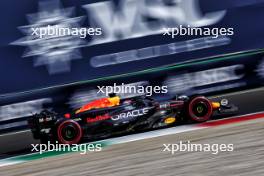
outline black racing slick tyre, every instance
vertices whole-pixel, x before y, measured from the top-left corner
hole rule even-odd
[[[206,98],[202,96],[197,96],[190,99],[188,105],[188,115],[191,121],[194,122],[204,122],[210,119],[212,115],[213,111],[213,107],[212,106],[211,101]]]
[[[75,121],[71,120],[64,120],[66,121],[61,121],[58,125],[57,130],[57,134],[58,142],[62,144],[78,144],[82,138],[83,134],[82,128],[81,127],[79,123]]]

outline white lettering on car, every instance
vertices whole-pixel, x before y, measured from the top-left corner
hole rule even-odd
[[[118,120],[130,118],[141,116],[142,116],[148,113],[149,109],[150,108],[145,108],[141,109],[130,111],[116,115],[111,118],[111,119],[115,121]]]

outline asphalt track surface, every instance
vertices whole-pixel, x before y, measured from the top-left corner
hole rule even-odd
[[[105,148],[100,152],[90,153],[86,155],[81,155],[78,153],[73,153],[55,157],[37,160],[20,164],[10,166],[0,167],[0,175],[58,175],[180,175],[187,176],[192,175],[196,176],[209,175],[264,175],[264,170],[263,166],[264,160],[264,142],[263,138],[264,130],[264,120],[260,119],[239,124],[222,126],[160,137],[122,144],[115,145]],[[177,152],[173,155],[162,151],[164,143],[179,143],[179,141],[190,141],[196,143],[225,144],[234,143],[234,152],[221,152],[217,155],[205,152]],[[239,107],[241,114],[264,111],[263,99],[264,97],[264,88],[220,96],[214,98],[227,98]],[[0,136],[1,140],[0,144],[1,151],[8,150],[19,150],[33,142],[39,141],[33,141],[31,135],[27,132],[7,136]]]
[[[263,163],[264,159],[264,142],[263,138],[264,130],[264,120],[260,119],[236,124],[211,128],[154,138],[121,144],[114,145],[104,149],[103,151],[82,155],[75,153],[49,158],[41,159],[16,165],[1,167],[0,170],[1,175],[8,176],[26,176],[49,175],[53,176],[66,175],[72,176],[95,175],[101,176],[116,175],[158,175],[173,176],[177,175],[186,176],[216,176],[220,175],[231,176],[235,175],[246,176],[252,175],[257,176],[262,176],[264,173]],[[173,156],[170,152],[164,152],[163,144],[173,143],[179,143],[179,141],[191,141],[192,143],[209,144],[228,144],[232,143],[234,146],[234,151],[230,152],[219,152],[216,156],[210,152],[175,152]]]

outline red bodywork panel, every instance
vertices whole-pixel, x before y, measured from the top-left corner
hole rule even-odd
[[[83,112],[88,111],[92,109],[96,109],[103,108],[111,107],[119,105],[120,101],[120,98],[118,96],[114,96],[116,97],[103,98],[95,100],[86,104],[76,111],[75,114],[77,114]],[[71,115],[69,114],[64,114],[64,117],[67,118],[71,118]]]
[[[88,110],[100,108],[111,107],[112,105],[108,98],[104,98],[96,100],[95,100],[83,106],[78,110],[75,112],[78,113],[88,111]]]
[[[103,98],[95,100],[81,107],[80,109],[75,112],[76,114],[87,111],[92,109],[96,109],[103,108],[111,107],[119,105],[120,101],[120,97],[116,96],[115,97]]]

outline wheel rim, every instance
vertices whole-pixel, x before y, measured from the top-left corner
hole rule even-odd
[[[62,135],[65,140],[69,141],[73,140],[76,136],[77,135],[76,130],[76,129],[73,125],[69,125],[65,127],[62,129]]]
[[[193,110],[194,114],[198,117],[202,117],[206,115],[208,111],[208,107],[206,103],[202,102],[199,102],[195,104],[193,108]]]
[[[197,122],[202,122],[206,121],[211,117],[213,109],[212,108],[211,104],[209,100],[203,97],[196,97],[190,102],[189,107],[189,115],[191,118],[193,120]]]
[[[61,143],[68,144],[75,144],[79,142],[82,136],[82,130],[80,126],[77,122],[71,120],[69,121],[65,121],[61,123],[58,127],[57,133],[59,142]]]

